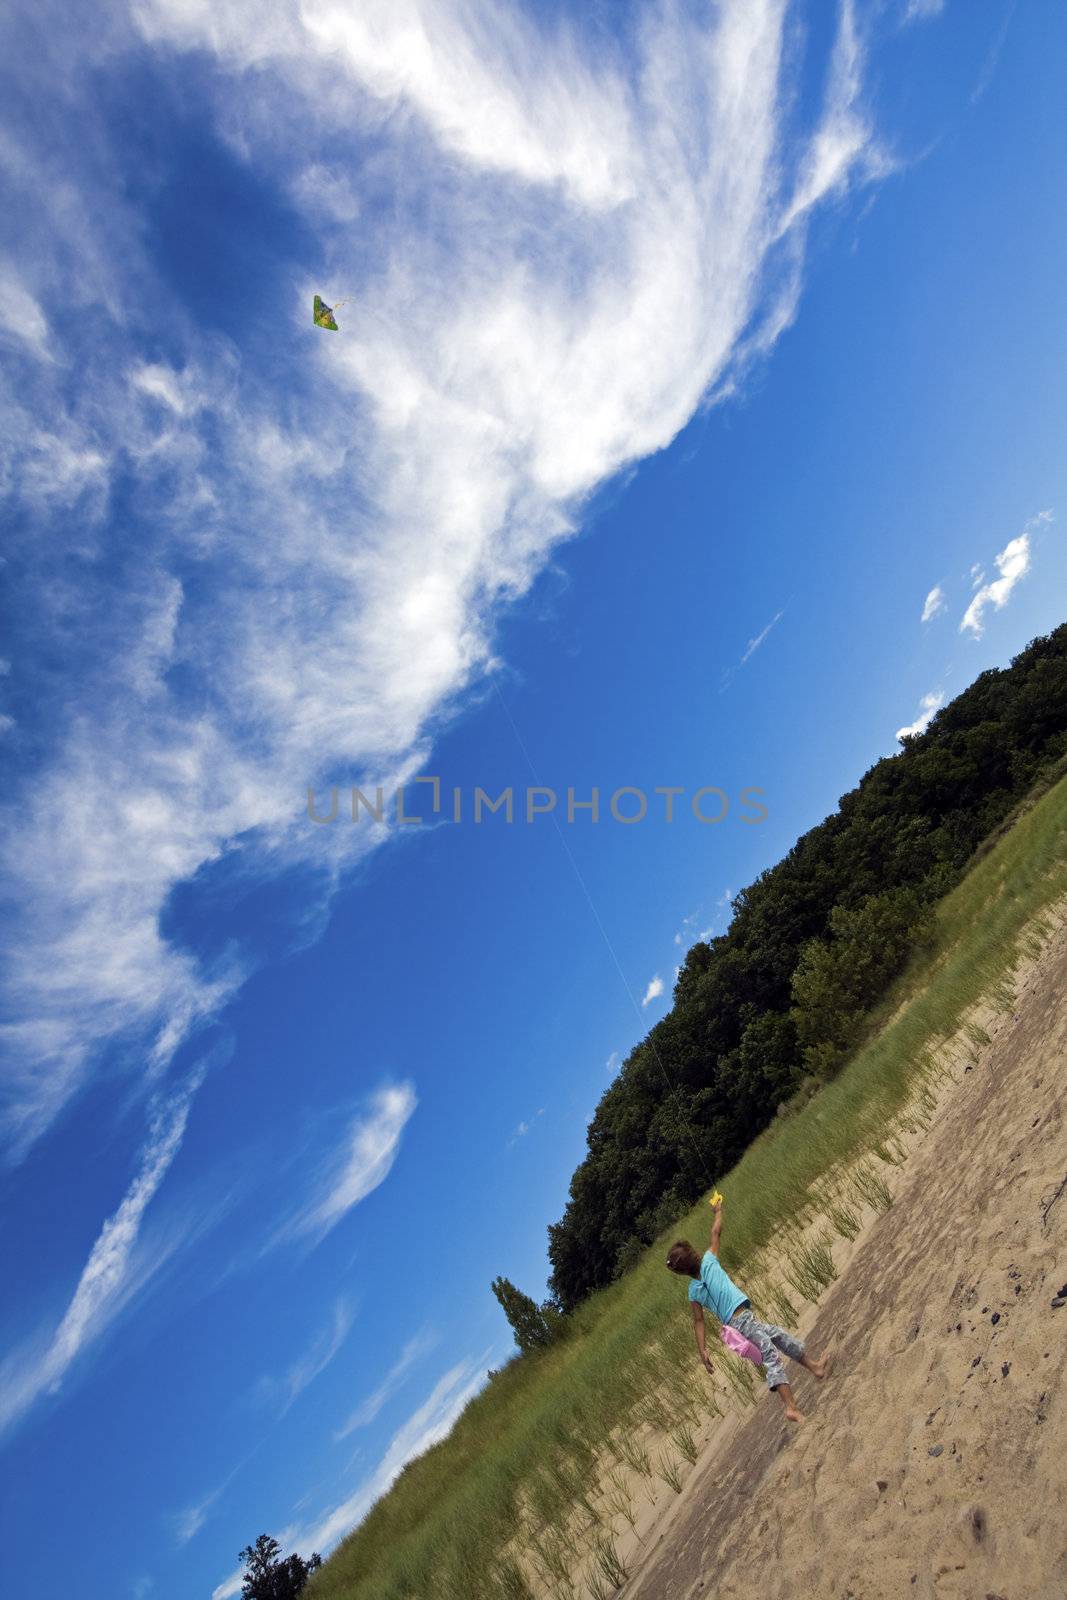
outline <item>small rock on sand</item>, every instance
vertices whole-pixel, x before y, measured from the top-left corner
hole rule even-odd
[[[937,1444],[930,1447],[927,1454],[932,1457],[940,1456],[943,1452],[943,1445]]]

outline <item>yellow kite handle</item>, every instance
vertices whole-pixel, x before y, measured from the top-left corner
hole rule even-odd
[[[723,1204],[723,1197],[719,1190],[715,1188],[709,1200],[709,1204],[713,1207]]]

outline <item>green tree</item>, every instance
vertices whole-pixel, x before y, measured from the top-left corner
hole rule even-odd
[[[523,1354],[546,1347],[560,1334],[562,1322],[560,1308],[549,1300],[541,1306],[504,1277],[498,1276],[491,1284],[492,1291],[504,1311],[518,1347]]]
[[[277,1541],[262,1533],[254,1544],[240,1551],[239,1558],[246,1566],[241,1593],[244,1600],[293,1600],[302,1592],[310,1573],[322,1565],[321,1555],[315,1553],[306,1562],[295,1553],[284,1560],[280,1560],[281,1548]]]
[[[793,1019],[807,1069],[825,1077],[855,1038],[864,1015],[902,965],[924,922],[920,901],[914,889],[895,889],[866,897],[854,910],[836,906],[830,915],[831,940],[812,940],[803,947],[792,981]]]

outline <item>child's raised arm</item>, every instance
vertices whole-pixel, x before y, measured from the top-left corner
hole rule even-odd
[[[711,1252],[717,1256],[722,1226],[722,1201],[720,1198],[715,1207],[715,1215],[711,1233],[710,1246]]]

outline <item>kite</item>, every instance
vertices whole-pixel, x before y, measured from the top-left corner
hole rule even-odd
[[[709,1200],[709,1204],[713,1207],[723,1204],[723,1195],[715,1188]]]
[[[340,331],[334,315],[334,310],[322,300],[317,293],[314,297],[313,320],[316,326],[332,331]]]

